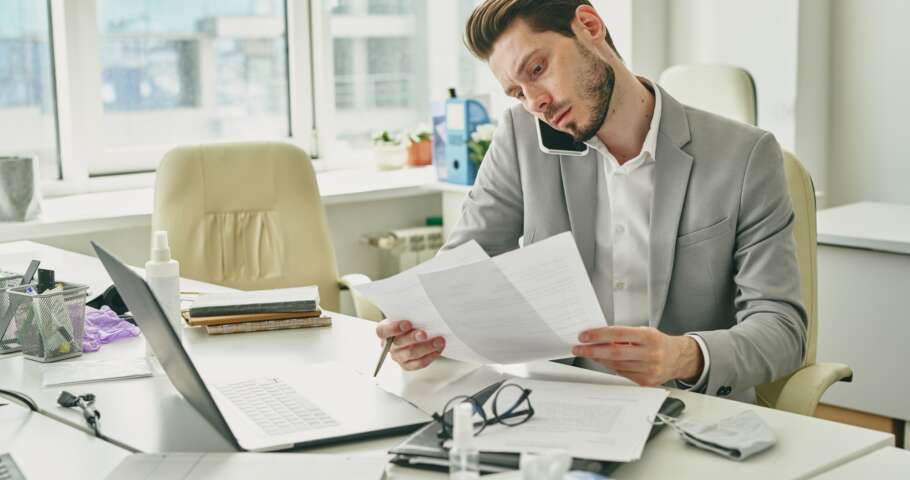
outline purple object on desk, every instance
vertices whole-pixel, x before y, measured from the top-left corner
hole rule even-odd
[[[86,307],[85,325],[85,329],[83,341],[83,352],[93,352],[99,350],[102,344],[110,343],[118,339],[139,336],[140,332],[139,328],[132,324],[122,319],[107,306],[102,306],[100,310],[90,307]]]

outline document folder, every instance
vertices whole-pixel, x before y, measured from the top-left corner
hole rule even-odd
[[[388,452],[393,455],[391,463],[406,467],[442,471],[448,471],[448,452],[441,447],[438,435],[441,429],[440,422],[432,422],[416,432]],[[520,455],[513,453],[485,452],[481,451],[479,456],[481,473],[493,473],[519,469]],[[570,470],[582,470],[604,475],[608,475],[624,464],[621,462],[612,462],[579,458],[574,458]],[[675,398],[666,398],[660,409],[660,413],[677,418],[685,408],[684,402]],[[485,403],[503,382],[498,382],[483,389],[472,396],[481,404]],[[648,437],[650,441],[665,425],[653,425]],[[446,412],[447,416],[452,412]]]

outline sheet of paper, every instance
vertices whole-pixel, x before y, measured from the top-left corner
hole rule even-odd
[[[608,326],[572,235],[566,232],[531,245],[525,248],[495,257],[493,261],[556,335],[560,337],[567,346],[578,344],[577,336],[584,329]]]
[[[485,252],[474,240],[451,250],[446,251],[427,261],[413,268],[394,276],[367,284],[354,287],[359,293],[378,306],[381,311],[389,318],[410,320],[416,327],[426,330],[430,336],[443,336],[446,340],[445,355],[453,359],[478,363],[491,363],[491,361],[477,353],[453,335],[452,330],[441,318],[436,308],[427,296],[418,278],[418,274],[439,270],[449,269],[456,266],[485,260],[489,258]]]
[[[126,379],[146,377],[152,376],[152,370],[146,358],[137,358],[129,360],[91,361],[77,361],[45,365],[43,369],[43,379],[42,383],[44,387],[120,379]]]
[[[629,462],[640,458],[652,426],[648,420],[656,414],[669,392],[665,389],[546,381],[524,379],[509,380],[531,390],[530,400],[535,412],[533,417],[526,423],[512,427],[497,425],[490,425],[474,440],[481,451],[509,452],[539,451],[557,448],[564,449],[573,457],[608,461]]]
[[[424,290],[444,322],[458,339],[484,358],[503,364],[568,357],[580,331],[586,329],[607,326],[571,234],[564,233],[530,246],[501,255],[493,259],[417,275]]]

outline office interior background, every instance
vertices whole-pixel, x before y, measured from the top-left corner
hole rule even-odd
[[[382,252],[366,241],[380,232],[423,225],[428,217],[444,216],[446,187],[435,188],[432,168],[377,171],[370,150],[370,136],[377,131],[407,132],[430,121],[432,102],[446,98],[449,87],[465,96],[486,96],[493,119],[511,104],[485,65],[468,54],[461,41],[464,23],[476,0],[0,0],[0,154],[38,157],[44,214],[37,222],[0,224],[0,241],[31,240],[88,255],[90,238],[101,242],[135,266],[148,259],[154,171],[165,152],[180,144],[283,138],[313,155],[340,271],[383,276]],[[664,69],[677,64],[715,63],[741,66],[751,73],[757,86],[758,126],[773,132],[783,147],[794,152],[813,176],[819,211],[868,201],[897,207],[910,206],[910,146],[902,132],[910,100],[901,90],[910,83],[909,3],[902,0],[594,0],[620,52],[633,71],[656,80]],[[890,390],[865,392],[865,396],[889,398],[885,406],[853,404],[837,418],[891,431],[906,428],[908,381],[898,373],[908,360],[907,350],[874,343],[907,339],[906,299],[863,291],[849,299],[867,336],[852,338],[856,351],[879,350],[882,370],[865,374],[889,377]],[[844,307],[825,286],[829,254],[819,253],[820,333],[840,345],[839,326],[828,320]],[[882,273],[880,264],[857,262],[838,275],[899,285],[910,271],[906,255],[884,262],[902,267],[903,277]],[[832,392],[864,385],[859,375],[853,385],[836,385]],[[848,227],[858,230],[879,228],[859,222]],[[880,220],[900,224],[900,216]]]

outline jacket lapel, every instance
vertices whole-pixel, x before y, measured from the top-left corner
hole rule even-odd
[[[660,322],[665,307],[672,274],[678,230],[693,162],[692,157],[682,149],[691,139],[686,113],[683,106],[661,89],[662,99],[662,110],[656,151],[655,182],[650,231],[650,253],[649,290],[651,303],[650,326],[656,328]]]
[[[560,166],[567,209],[571,228],[582,259],[589,275],[593,272],[594,262],[594,235],[596,203],[597,165],[592,152],[583,157],[560,156]]]

